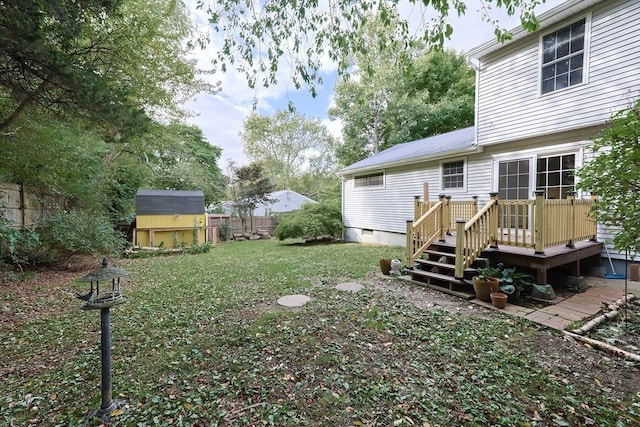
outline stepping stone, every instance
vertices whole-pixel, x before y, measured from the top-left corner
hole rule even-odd
[[[344,282],[346,283],[337,284],[336,289],[345,291],[356,292],[360,291],[363,287],[364,286],[360,284],[355,282]]]
[[[277,302],[279,305],[287,307],[300,307],[304,305],[312,299],[309,296],[298,294],[296,295],[290,295],[284,296],[278,299]]]

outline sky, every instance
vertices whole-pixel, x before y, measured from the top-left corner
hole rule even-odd
[[[240,166],[250,163],[244,154],[239,134],[245,119],[251,113],[255,101],[257,100],[257,113],[270,116],[279,110],[286,109],[291,100],[298,111],[308,117],[321,119],[331,132],[339,138],[341,127],[339,121],[330,121],[326,115],[332,103],[333,91],[337,78],[334,65],[327,61],[323,66],[324,84],[317,88],[317,94],[314,99],[305,88],[298,90],[287,80],[288,70],[284,69],[279,72],[279,84],[269,88],[249,88],[243,75],[232,72],[220,73],[209,77],[212,82],[221,80],[222,90],[215,95],[201,94],[196,98],[186,103],[185,108],[192,114],[186,121],[200,128],[209,142],[223,149],[219,165],[223,170],[230,159]],[[479,0],[467,0],[468,11],[465,16],[450,20],[454,30],[451,39],[445,42],[445,47],[461,52],[465,52],[494,38],[493,27],[482,19],[480,10],[483,2]],[[518,17],[508,17],[504,11],[494,8],[490,13],[491,20],[498,19],[501,26],[510,29],[520,24]],[[201,11],[196,9],[196,0],[186,0],[192,19],[201,31],[206,31],[206,15]],[[211,45],[204,50],[199,50],[195,52],[200,68],[210,68],[210,61],[215,55],[215,46]],[[546,0],[545,4],[539,6],[536,10],[537,15],[563,2],[565,0]]]

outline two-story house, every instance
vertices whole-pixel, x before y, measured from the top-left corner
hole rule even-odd
[[[533,199],[535,190],[544,191],[545,200],[564,200],[574,188],[574,170],[589,161],[592,155],[588,147],[592,138],[606,125],[613,113],[631,105],[640,95],[640,2],[633,0],[569,0],[539,16],[541,30],[530,34],[519,27],[512,31],[513,39],[505,43],[491,41],[468,51],[469,63],[476,69],[476,122],[474,127],[398,145],[347,167],[341,170],[345,240],[400,245],[407,244],[407,219],[417,219],[414,196],[425,196],[433,202],[443,193],[452,200],[471,200],[471,196],[478,196],[477,205],[481,209],[490,199],[489,193],[497,193],[499,200],[518,200]],[[535,225],[531,212],[511,213],[511,219],[533,232]],[[608,231],[599,227],[598,240],[606,240]],[[589,195],[576,194],[578,200]],[[426,183],[429,191],[422,193]]]

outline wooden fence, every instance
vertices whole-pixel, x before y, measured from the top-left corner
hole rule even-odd
[[[17,227],[37,225],[38,220],[44,217],[48,214],[47,203],[54,203],[55,199],[50,196],[46,196],[38,195],[26,188],[21,184],[5,183],[0,183],[0,214],[12,223]]]
[[[260,230],[265,230],[272,234],[277,225],[276,217],[266,216],[256,216],[246,219],[246,228],[244,231],[240,219],[226,214],[208,214],[208,224],[211,226],[217,226],[220,233],[236,233],[249,232],[254,233]]]

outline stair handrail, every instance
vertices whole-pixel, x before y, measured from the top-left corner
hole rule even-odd
[[[461,279],[464,277],[464,270],[470,266],[480,255],[485,248],[490,245],[495,245],[497,222],[497,216],[498,198],[497,193],[492,193],[489,202],[481,209],[469,220],[460,219],[456,220],[456,240],[455,277]]]
[[[415,221],[407,221],[407,265],[412,265],[415,260],[438,238],[444,239],[443,218],[443,212],[444,202],[442,198],[431,207],[431,208]],[[423,226],[428,224],[428,220],[432,219],[440,212],[440,221],[433,221],[438,223],[431,231]]]
[[[441,201],[438,201],[424,214],[418,219],[413,223],[413,228],[415,229],[421,226],[421,224],[427,220],[427,218],[435,214],[435,212],[441,209],[441,207],[445,204]]]

